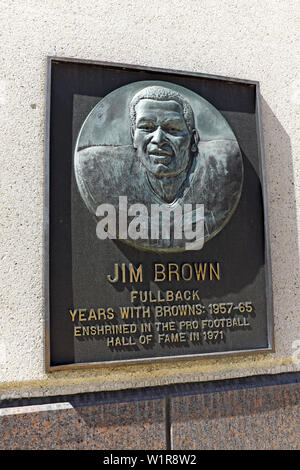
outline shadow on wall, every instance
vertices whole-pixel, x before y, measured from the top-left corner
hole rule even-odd
[[[288,135],[264,99],[262,97],[262,116],[265,152],[267,173],[267,183],[269,210],[270,237],[273,281],[274,303],[274,311],[283,314],[287,320],[290,313],[298,311],[297,291],[299,275],[299,256],[296,201],[294,179],[294,173],[291,143]],[[276,343],[276,322],[275,324],[275,345]]]

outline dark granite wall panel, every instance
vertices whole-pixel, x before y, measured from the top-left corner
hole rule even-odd
[[[172,398],[171,402],[172,442],[173,449],[232,449],[236,450],[243,449],[300,449],[300,384],[295,384],[258,388],[234,390],[215,393],[206,393],[190,396]]]
[[[0,402],[0,449],[48,449],[153,450],[250,449],[300,449],[300,374],[283,374],[276,376],[267,376],[194,384],[188,384],[112,392],[5,401]]]
[[[35,407],[37,411],[17,414],[11,414],[0,417],[0,449],[44,450],[61,449],[75,450],[80,449],[98,449],[102,450],[109,449],[113,450],[118,449],[164,449],[165,443],[165,427],[164,400],[150,400],[148,401],[137,401],[106,404],[96,404],[92,406],[78,406],[68,409],[53,410],[48,407],[48,411],[38,411],[39,407],[42,410],[44,405]],[[22,411],[19,407],[18,412]]]

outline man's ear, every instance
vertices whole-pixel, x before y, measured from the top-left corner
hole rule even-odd
[[[197,129],[194,129],[193,132],[194,142],[196,143],[197,147],[200,141],[200,137]]]
[[[198,132],[197,129],[193,129],[192,134],[192,139],[191,141],[192,145],[191,147],[192,151],[196,152],[198,148],[198,145],[200,141],[200,137]]]

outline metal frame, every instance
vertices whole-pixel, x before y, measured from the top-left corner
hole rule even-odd
[[[45,184],[44,195],[44,258],[43,283],[45,314],[45,371],[49,372],[67,370],[86,369],[124,365],[137,365],[161,362],[194,360],[230,357],[275,352],[274,337],[273,304],[271,262],[268,214],[265,160],[261,111],[260,85],[258,81],[254,81],[215,75],[204,74],[180,70],[174,70],[119,63],[61,57],[47,56],[47,86],[46,109],[45,149],[44,180]],[[64,62],[77,64],[96,65],[120,69],[149,71],[177,75],[185,75],[213,80],[220,80],[232,83],[240,83],[256,87],[256,125],[258,136],[258,149],[260,164],[261,181],[263,196],[264,226],[265,242],[267,322],[268,336],[268,347],[234,351],[185,355],[136,359],[82,363],[75,363],[56,366],[51,366],[50,343],[50,296],[49,273],[49,250],[50,242],[49,238],[50,210],[49,198],[50,192],[50,126],[51,104],[51,75],[53,62]]]

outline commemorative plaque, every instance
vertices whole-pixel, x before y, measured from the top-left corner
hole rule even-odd
[[[273,351],[271,280],[259,88],[259,83],[198,74],[125,65],[51,58],[48,62],[48,134],[46,168],[47,181],[46,220],[47,362],[48,369],[178,359],[192,359],[229,354]]]

